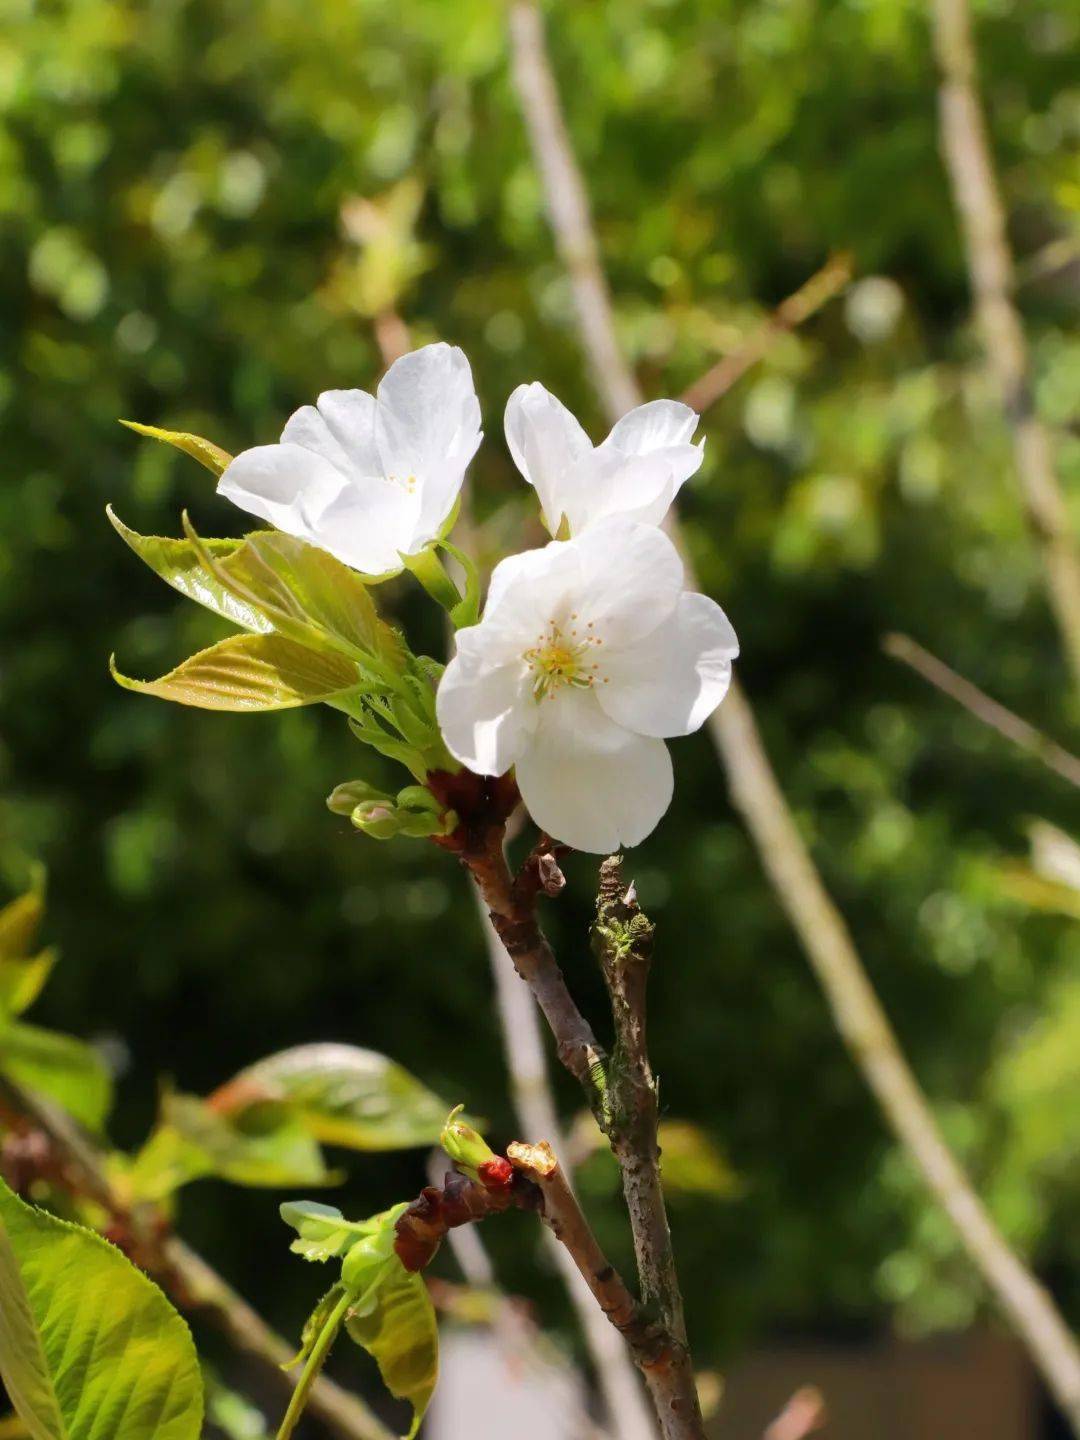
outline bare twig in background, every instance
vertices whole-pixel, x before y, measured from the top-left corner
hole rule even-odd
[[[893,634],[885,637],[881,645],[885,653],[907,665],[932,685],[955,701],[982,723],[1039,760],[1056,774],[1075,786],[1080,786],[1080,759],[1064,749],[1029,723],[996,701],[905,634]]]
[[[768,759],[749,703],[736,682],[709,721],[709,730],[728,775],[732,797],[758,849],[762,864],[821,984],[843,1038],[896,1133],[955,1226],[965,1248],[1031,1352],[1076,1432],[1080,1436],[1080,1351],[1051,1298],[1009,1248],[943,1138],[877,998],[843,918],[825,890]],[[529,0],[517,0],[510,13],[514,71],[538,170],[548,192],[567,186],[567,196],[548,193],[548,207],[559,250],[574,275],[580,332],[592,380],[613,422],[643,399],[619,346],[582,178],[570,145],[545,45],[541,15]],[[693,567],[687,564],[687,583],[695,585]],[[678,543],[678,524],[673,519],[670,530]]]
[[[940,144],[962,228],[976,311],[988,365],[1000,389],[1006,420],[1011,430],[1014,459],[1026,514],[1042,557],[1050,602],[1055,614],[1074,681],[1080,681],[1080,557],[1054,467],[1048,435],[1036,414],[1029,357],[1023,328],[1013,297],[1015,278],[1003,207],[977,87],[977,67],[968,0],[933,0],[934,39],[941,80],[939,91]]]
[[[95,1145],[61,1109],[4,1077],[0,1077],[0,1099],[9,1111],[23,1117],[31,1128],[45,1137],[65,1172],[64,1181],[73,1191],[97,1202],[125,1233],[134,1229],[137,1248],[148,1252],[139,1256],[181,1309],[202,1311],[239,1353],[259,1361],[278,1388],[290,1394],[299,1379],[299,1372],[281,1369],[295,1357],[296,1348],[271,1329],[252,1307],[198,1254],[177,1236],[146,1235],[147,1224],[124,1208],[113,1189]],[[338,1440],[394,1440],[394,1434],[355,1396],[322,1375],[310,1390],[308,1408]]]
[[[536,1005],[530,990],[520,980],[479,895],[474,889],[491,963],[513,1104],[522,1133],[547,1136],[559,1156],[567,1151],[554,1104]],[[596,1306],[581,1274],[564,1248],[545,1230],[548,1251],[565,1284],[586,1343],[615,1436],[620,1440],[654,1440],[656,1430],[624,1343]],[[563,1162],[563,1173],[572,1186],[572,1173]]]
[[[764,1432],[761,1440],[801,1440],[823,1428],[828,1417],[824,1397],[815,1386],[806,1386],[797,1390],[780,1413]]]
[[[822,268],[780,304],[768,319],[757,328],[742,345],[720,360],[689,387],[679,398],[699,413],[706,411],[728,392],[746,372],[762,359],[780,336],[794,330],[845,289],[852,277],[852,261],[849,255],[843,253],[831,257]]]

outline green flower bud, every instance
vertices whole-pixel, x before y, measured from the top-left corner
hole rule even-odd
[[[442,808],[441,804],[434,794],[425,786],[417,785],[405,786],[398,793],[396,802],[399,807],[412,811],[433,813],[437,815],[441,814]]]
[[[351,813],[351,821],[354,826],[373,838],[381,840],[390,839],[401,833],[401,823],[399,814],[394,807],[392,800],[388,797],[384,800],[368,800],[356,806]]]
[[[393,805],[391,797],[363,780],[356,780],[339,784],[326,799],[327,806],[331,812],[349,818],[358,805],[367,802],[380,802],[387,805]]]
[[[465,1107],[459,1105],[449,1115],[440,1136],[440,1144],[449,1157],[458,1167],[472,1178],[477,1180],[479,1168],[495,1159],[495,1154],[476,1130],[458,1118]]]

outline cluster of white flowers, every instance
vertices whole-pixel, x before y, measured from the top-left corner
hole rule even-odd
[[[699,417],[680,402],[659,400],[630,411],[595,448],[574,416],[539,383],[519,387],[510,398],[504,419],[507,442],[518,468],[537,493],[552,543],[502,560],[493,573],[481,622],[456,632],[456,651],[440,682],[436,710],[447,748],[478,775],[503,775],[513,766],[526,808],[539,826],[564,844],[600,854],[638,843],[653,830],[670,803],[674,781],[665,739],[696,731],[725,696],[739,644],[726,615],[710,598],[685,591],[683,566],[671,541],[659,527],[680,487],[701,466],[702,446],[691,443]],[[459,349],[436,343],[407,355],[391,366],[374,397],[360,390],[326,392],[290,417],[278,444],[247,450],[221,476],[219,491],[253,514],[320,546],[365,574],[390,572],[440,536],[452,515],[467,466],[480,445],[480,411],[467,359]]]

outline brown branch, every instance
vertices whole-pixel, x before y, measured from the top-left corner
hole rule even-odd
[[[977,86],[977,64],[968,0],[933,0],[934,42],[941,78],[939,90],[940,143],[962,229],[976,312],[988,366],[996,381],[1012,439],[1014,461],[1028,523],[1040,552],[1049,596],[1075,682],[1080,680],[1080,559],[1062,491],[1055,472],[1048,436],[1036,413],[1029,355],[1021,319],[1014,300],[1015,277],[1005,215]]]
[[[508,1147],[508,1156],[536,1185],[542,1197],[542,1218],[571,1256],[603,1313],[626,1341],[651,1393],[664,1437],[674,1440],[704,1435],[689,1353],[664,1324],[650,1320],[600,1247],[552,1149],[547,1144],[534,1145],[515,1144]]]
[[[477,888],[473,886],[485,933],[493,973],[514,1110],[522,1133],[547,1136],[556,1154],[564,1157],[566,1149],[555,1107],[536,1004],[528,987],[523,985],[496,932]],[[578,1318],[597,1377],[614,1434],[620,1440],[654,1440],[657,1428],[623,1341],[596,1306],[591,1293],[572,1257],[548,1229],[543,1234],[554,1264],[563,1279]],[[573,1187],[573,1176],[564,1159],[562,1166],[567,1182]]]
[[[658,1136],[658,1097],[646,1043],[647,987],[655,929],[640,910],[634,887],[624,882],[621,856],[608,857],[601,865],[593,943],[611,1000],[616,1042],[609,1070],[606,1129],[620,1165],[644,1299],[656,1299],[665,1326],[683,1349],[686,1345],[686,1327],[662,1185]]]
[[[940,691],[955,701],[979,721],[1039,760],[1060,777],[1075,786],[1080,786],[1080,760],[1019,716],[1002,705],[909,637],[892,633],[884,638],[881,648],[891,657],[907,665]]]
[[[514,782],[507,778],[487,779],[463,770],[457,773],[432,772],[427,783],[440,801],[458,814],[461,823],[451,836],[437,837],[435,842],[457,854],[472,876],[488,910],[491,922],[521,978],[528,984],[547,1021],[556,1042],[559,1060],[586,1089],[594,1109],[601,1103],[596,1081],[606,1055],[569,991],[560,968],[535,916],[535,900],[543,884],[538,865],[527,865],[516,881],[509,872],[503,848],[506,821],[519,800]]]
[[[852,261],[850,255],[842,253],[831,257],[826,264],[778,306],[769,318],[754,331],[742,345],[716,363],[683,392],[681,400],[700,414],[718,402],[746,372],[762,359],[781,336],[794,330],[846,288],[852,276]]]
[[[871,985],[844,920],[827,893],[776,778],[742,687],[734,681],[725,702],[709,719],[709,731],[728,776],[732,797],[757,847],[762,864],[820,982],[840,1032],[896,1134],[920,1170],[927,1185],[952,1220],[968,1254],[1029,1349],[1080,1436],[1080,1351],[1051,1298],[1009,1248],[946,1144]],[[613,422],[643,397],[620,349],[581,174],[568,139],[546,49],[540,13],[528,0],[518,0],[511,12],[511,40],[520,99],[544,187],[557,245],[575,281],[579,329],[593,382]],[[670,516],[669,531],[686,557],[676,518]],[[687,585],[697,588],[693,567],[686,563]],[[550,192],[565,184],[566,198]]]
[[[290,1394],[298,1380],[298,1372],[281,1369],[294,1357],[296,1349],[268,1326],[251,1306],[195,1251],[178,1237],[164,1233],[157,1211],[125,1207],[109,1182],[98,1148],[61,1109],[6,1077],[0,1076],[0,1102],[11,1117],[21,1117],[28,1129],[44,1139],[51,1154],[45,1172],[73,1193],[96,1202],[110,1217],[109,1235],[159,1282],[181,1309],[203,1312],[239,1352],[260,1362],[279,1388]],[[329,1379],[321,1376],[312,1387],[307,1408],[340,1440],[393,1440],[393,1435],[359,1399]]]

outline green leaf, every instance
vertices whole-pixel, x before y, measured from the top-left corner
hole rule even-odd
[[[297,1231],[298,1237],[290,1246],[291,1251],[310,1261],[322,1262],[332,1258],[343,1257],[356,1242],[375,1233],[381,1222],[381,1216],[369,1221],[353,1222],[346,1220],[340,1209],[311,1201],[288,1201],[280,1207],[281,1218],[288,1225]]]
[[[36,1440],[198,1440],[203,1408],[200,1372],[190,1332],[157,1287],[101,1237],[24,1204],[0,1181],[0,1376],[15,1408]]]
[[[196,654],[156,681],[140,681],[125,676],[116,669],[114,656],[109,665],[114,679],[124,688],[191,706],[220,711],[247,712],[285,709],[331,700],[357,687],[360,678],[355,664],[339,655],[317,652],[278,635],[234,635]]]
[[[344,650],[353,659],[373,657],[394,671],[400,669],[402,652],[398,636],[379,616],[367,584],[358,574],[325,551],[292,536],[277,531],[260,531],[248,536],[238,549],[212,568],[221,582],[259,608],[279,632]],[[189,538],[199,542],[186,520]]]
[[[30,1007],[40,994],[58,958],[55,949],[47,949],[36,956],[25,958],[0,957],[0,1018],[15,1016],[20,1014]]]
[[[401,1066],[375,1051],[337,1043],[314,1043],[279,1052],[241,1071],[222,1092],[287,1102],[319,1141],[358,1150],[378,1151],[436,1144],[449,1106]]]
[[[102,1058],[92,1047],[73,1037],[12,1020],[0,1020],[0,1070],[19,1085],[48,1096],[89,1129],[99,1132],[109,1111],[112,1097],[112,1078]]]
[[[34,945],[44,914],[44,883],[39,879],[28,891],[0,909],[0,961],[8,959],[23,959],[29,955]]]
[[[301,1121],[279,1105],[254,1106],[236,1116],[221,1115],[198,1097],[174,1094],[164,1098],[160,1125],[137,1156],[127,1179],[132,1193],[140,1199],[161,1201],[182,1185],[211,1175],[244,1186],[328,1185],[339,1178],[326,1169],[318,1143]]]
[[[123,540],[151,569],[181,594],[246,630],[258,633],[269,633],[273,628],[266,616],[253,605],[234,594],[205,562],[191,540],[142,535],[125,525],[108,505],[106,512],[111,523]],[[201,542],[205,550],[218,561],[223,561],[245,544],[241,539],[206,539]]]
[[[121,424],[138,434],[161,441],[181,450],[195,459],[214,474],[220,476],[233,458],[230,454],[212,442],[188,432],[175,432],[133,421],[121,420]]]
[[[381,1278],[368,1313],[351,1313],[345,1320],[350,1337],[374,1357],[388,1390],[396,1398],[408,1401],[413,1409],[413,1420],[404,1440],[414,1440],[438,1379],[438,1332],[434,1309],[425,1282],[420,1274],[407,1271],[396,1261]]]

